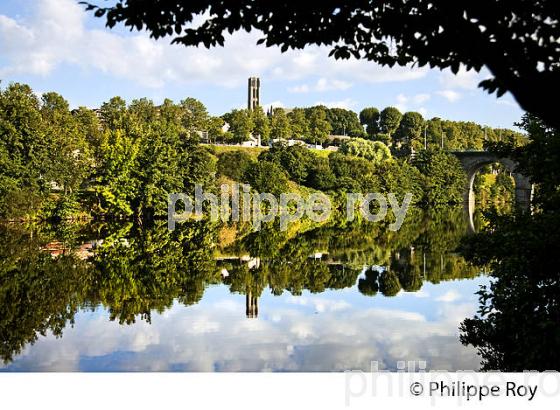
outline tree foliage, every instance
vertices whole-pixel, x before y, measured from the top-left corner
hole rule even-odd
[[[525,147],[516,147],[511,143],[496,144],[493,149],[501,155],[507,155],[519,162],[519,171],[530,177],[537,187],[533,201],[534,214],[520,213],[512,215],[491,214],[489,224],[482,232],[464,241],[462,251],[469,260],[480,265],[488,265],[495,279],[489,286],[479,289],[480,303],[478,314],[473,318],[466,319],[461,326],[461,341],[476,348],[481,356],[483,370],[519,371],[530,370],[560,370],[560,356],[556,347],[560,341],[560,333],[557,324],[560,319],[560,280],[558,270],[558,261],[560,239],[558,235],[560,225],[559,214],[560,197],[558,190],[560,175],[558,156],[560,145],[560,134],[557,129],[547,127],[542,120],[526,114],[520,125],[529,133],[530,141]]]
[[[414,164],[425,178],[425,193],[424,202],[430,204],[440,204],[453,203],[458,204],[463,201],[463,195],[466,185],[466,176],[457,158],[453,155],[441,150],[421,150],[414,159]]]
[[[379,120],[380,114],[378,109],[374,107],[368,107],[361,110],[359,115],[359,119],[361,124],[366,127],[366,131],[369,138],[372,139],[379,133]]]
[[[379,121],[379,128],[380,132],[392,136],[398,128],[402,119],[402,115],[398,109],[394,107],[387,107],[381,111]]]
[[[392,158],[389,148],[381,142],[377,141],[371,141],[359,138],[354,138],[356,139],[345,140],[340,147],[340,152],[350,155],[361,157],[371,161],[376,164],[379,164]]]
[[[288,116],[283,108],[274,108],[271,119],[271,136],[275,139],[283,139],[285,140],[291,138],[292,134],[291,125]]]
[[[239,143],[248,140],[251,135],[253,131],[254,127],[251,111],[244,109],[235,109],[230,112],[223,115],[222,117],[229,126],[228,131],[232,133],[235,142]]]

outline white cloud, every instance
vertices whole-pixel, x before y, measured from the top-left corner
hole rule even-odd
[[[356,80],[371,83],[414,80],[426,75],[427,69],[396,68],[382,67],[371,62],[354,60],[339,61],[328,57],[328,48],[313,47],[281,53],[279,49],[255,45],[260,33],[237,33],[227,37],[225,46],[211,49],[178,46],[168,44],[168,39],[157,41],[150,39],[146,33],[123,34],[105,29],[91,29],[85,26],[86,19],[92,19],[91,14],[86,14],[82,6],[71,0],[38,0],[32,15],[17,20],[0,14],[0,52],[5,62],[0,68],[0,76],[5,77],[18,74],[49,75],[59,66],[68,64],[78,66],[85,70],[95,70],[117,78],[127,79],[148,87],[157,88],[170,83],[206,83],[229,87],[243,85],[248,75],[257,74],[266,79],[299,80],[321,73],[322,77],[314,86],[317,90],[345,90]]]
[[[422,93],[409,96],[402,93],[396,96],[397,104],[394,105],[402,112],[408,111],[411,105],[416,111],[421,112],[424,116],[426,109],[422,107],[417,107],[427,101],[431,98],[431,95],[427,93]],[[421,110],[425,111],[423,114]]]
[[[276,100],[276,101],[269,102],[267,103],[263,103],[262,106],[265,110],[265,111],[269,109],[270,107],[275,108],[284,108],[286,107],[284,103],[281,101]]]
[[[314,104],[317,105],[323,105],[329,108],[337,108],[350,109],[355,106],[357,102],[354,100],[350,98],[346,98],[346,99],[334,101],[318,101]]]
[[[289,92],[294,93],[306,93],[310,92],[311,88],[306,84],[302,84],[302,85],[291,87],[288,90]]]
[[[416,104],[421,104],[429,100],[430,98],[430,94],[424,93],[420,94],[418,94],[414,96],[413,95],[412,101]]]
[[[459,92],[452,90],[442,90],[437,92],[437,94],[443,97],[449,101],[450,102],[454,102],[460,99],[462,96]]]
[[[448,89],[456,89],[473,90],[477,88],[478,84],[483,78],[487,76],[485,71],[478,73],[473,70],[468,71],[462,66],[457,73],[458,74],[453,74],[450,70],[446,70],[442,71],[439,79],[441,84],[443,88]]]
[[[335,80],[329,80],[325,78],[318,79],[315,89],[318,91],[344,90],[349,88],[353,85],[349,82],[333,79]]]
[[[349,89],[353,85],[349,82],[335,79],[330,79],[322,77],[312,86],[305,84],[293,87],[288,89],[289,92],[296,93],[307,93],[311,91],[317,92],[321,92],[343,90]]]
[[[510,99],[506,98],[500,98],[496,100],[496,102],[498,105],[502,105],[510,107],[517,107],[518,109],[519,105],[516,102]]]

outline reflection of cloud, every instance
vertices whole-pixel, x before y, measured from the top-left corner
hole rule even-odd
[[[461,298],[461,296],[456,290],[452,289],[437,298],[436,297],[436,301],[445,302],[452,302],[456,301]]]
[[[414,292],[410,292],[411,295],[417,298],[429,298],[430,296],[431,295],[427,292],[421,289],[418,291]]]
[[[323,312],[327,311],[331,312],[349,308],[352,306],[349,303],[343,300],[331,300],[318,297],[314,297],[312,298],[304,296],[290,296],[287,301],[288,303],[293,304],[304,306],[312,306],[316,312]]]
[[[422,360],[427,362],[429,369],[477,369],[479,361],[473,349],[463,347],[458,340],[458,323],[475,311],[476,302],[460,304],[449,303],[451,299],[458,300],[453,291],[445,293],[445,302],[430,301],[435,309],[435,318],[415,311],[413,304],[426,303],[426,299],[418,299],[406,293],[397,304],[408,308],[393,309],[396,299],[371,298],[366,306],[355,306],[355,293],[337,292],[335,299],[306,292],[299,298],[288,294],[278,297],[264,296],[259,300],[261,314],[258,319],[246,319],[241,296],[223,295],[223,287],[207,289],[208,294],[223,296],[219,298],[212,297],[198,305],[186,307],[177,303],[162,315],[152,313],[152,325],[141,321],[129,326],[121,326],[117,323],[108,321],[104,310],[100,308],[93,312],[82,312],[77,315],[75,327],[65,329],[62,340],[49,336],[41,339],[33,346],[28,346],[12,365],[11,369],[40,370],[207,371],[256,371],[263,370],[298,371],[340,371],[350,369],[370,369],[371,361],[378,361],[381,368],[394,369],[399,360]],[[387,306],[373,307],[370,303],[388,302]]]

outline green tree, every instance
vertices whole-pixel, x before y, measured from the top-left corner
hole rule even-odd
[[[247,170],[246,179],[253,189],[260,193],[270,193],[277,196],[288,191],[288,177],[286,173],[279,165],[274,162],[266,161],[259,161]]]
[[[403,116],[400,122],[399,127],[395,135],[399,142],[408,148],[414,150],[416,152],[424,147],[423,141],[425,124],[424,119],[420,113],[416,112],[406,112]]]
[[[362,110],[359,115],[359,119],[361,124],[366,127],[366,131],[369,138],[372,139],[379,133],[379,124],[380,114],[378,109],[374,107],[367,107]]]
[[[253,165],[255,162],[249,154],[243,151],[237,150],[222,153],[219,157],[217,164],[217,169],[218,173],[239,182],[245,182],[245,178],[248,171]]]
[[[398,275],[394,272],[390,270],[386,270],[380,275],[379,280],[379,289],[383,295],[388,297],[395,296],[398,294],[402,287],[400,283]]]
[[[154,121],[156,121],[159,115],[158,108],[154,105],[153,101],[146,98],[142,98],[133,100],[129,105],[127,113],[131,123],[135,124],[138,126],[148,126]]]
[[[48,182],[41,176],[47,172],[49,164],[48,157],[49,148],[43,141],[43,125],[39,101],[29,86],[17,83],[9,85],[6,89],[0,89],[0,166],[0,218],[14,218],[21,217],[38,212],[49,191]]]
[[[292,134],[291,125],[289,120],[284,109],[280,108],[274,108],[271,119],[271,136],[275,139],[289,139]]]
[[[376,164],[378,164],[391,159],[391,155],[390,151],[386,145],[378,141],[371,141],[358,138],[344,141],[340,148],[340,152],[350,155],[361,157],[371,161]]]
[[[213,116],[208,119],[208,127],[207,129],[209,142],[213,142],[222,141],[225,139],[225,133],[223,129],[225,123],[223,119],[219,117],[213,117]]]
[[[138,193],[138,181],[133,177],[137,167],[137,158],[141,147],[140,140],[133,138],[122,129],[106,129],[104,138],[106,142],[102,148],[104,153],[103,159],[99,166],[98,174],[94,188],[97,196],[97,211],[102,214],[106,214],[116,217],[132,216],[134,212],[132,202]]]
[[[312,107],[307,110],[307,116],[309,123],[309,136],[306,141],[316,144],[321,144],[325,142],[333,129],[327,119],[327,115],[324,107],[320,106]]]
[[[560,216],[560,195],[558,189],[560,178],[560,133],[557,129],[548,127],[543,121],[531,115],[525,115],[519,126],[529,134],[529,144],[518,148],[512,143],[497,143],[490,148],[499,155],[512,158],[519,163],[518,170],[531,178],[536,185],[532,213],[520,211],[509,215],[487,214],[490,223],[481,232],[463,241],[462,252],[469,261],[479,266],[487,266],[494,278],[489,286],[482,287],[479,292],[479,309],[476,315],[463,321],[461,328],[461,341],[476,348],[481,357],[483,370],[520,371],[531,369],[540,371],[560,369],[560,355],[556,347],[560,341],[560,332],[557,325],[560,314],[560,283],[558,279]]]
[[[127,105],[125,100],[118,96],[110,99],[109,101],[102,104],[99,110],[99,114],[103,125],[106,129],[112,129],[123,128],[126,126],[125,122],[127,114]]]
[[[103,138],[103,134],[100,121],[96,113],[91,109],[84,107],[80,107],[72,112],[78,125],[78,127],[84,135],[86,141],[89,147],[89,150],[93,157],[94,163],[97,163],[101,159],[102,153],[100,149],[104,143]]]
[[[364,137],[365,133],[356,113],[350,110],[339,108],[324,108],[326,113],[327,120],[330,124],[332,129],[332,133],[336,135],[348,135],[356,137]]]
[[[309,132],[309,122],[306,116],[304,109],[300,108],[295,108],[290,112],[288,114],[288,118],[290,122],[293,136],[299,139],[305,139]]]
[[[379,121],[379,129],[381,133],[387,134],[393,137],[393,135],[398,128],[402,119],[402,115],[398,109],[394,107],[387,107],[381,111]]]
[[[307,173],[306,185],[318,190],[325,191],[332,190],[335,186],[336,179],[334,174],[329,165],[329,161],[327,158],[319,157],[314,157],[309,165]]]
[[[179,105],[180,105],[182,117],[182,125],[189,134],[195,134],[204,131],[208,131],[210,118],[207,110],[204,104],[195,98],[190,97],[181,101]]]
[[[63,189],[66,194],[76,190],[90,173],[92,164],[88,145],[85,139],[84,131],[79,128],[78,123],[70,112],[68,103],[61,95],[51,92],[42,95],[41,114],[43,118],[43,145],[49,148],[48,159],[44,158],[48,163],[48,169],[43,175],[50,183],[55,183]]]
[[[253,135],[259,135],[261,139],[261,144],[266,145],[268,142],[270,137],[271,131],[270,123],[269,119],[261,107],[256,107],[252,112],[252,118],[254,126],[253,131]]]
[[[274,162],[280,166],[286,171],[291,179],[298,183],[303,184],[307,180],[309,168],[315,156],[312,152],[305,147],[296,145],[290,147],[285,144],[277,143],[272,146],[269,150],[262,152],[259,156],[259,161],[267,161]]]
[[[229,126],[228,131],[232,133],[235,142],[240,143],[244,141],[248,140],[254,128],[251,112],[248,110],[235,109],[230,112],[223,115],[224,120]]]
[[[370,267],[365,272],[365,278],[360,278],[358,284],[358,288],[361,293],[366,296],[374,296],[378,293],[379,289],[379,285],[378,281],[379,277],[379,273],[377,270]]]
[[[424,194],[423,203],[432,205],[453,203],[458,204],[463,201],[463,193],[466,186],[466,176],[459,161],[454,155],[441,150],[422,150],[416,156],[414,160],[414,164],[425,178],[424,187]]]

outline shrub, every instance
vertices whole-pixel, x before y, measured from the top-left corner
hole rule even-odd
[[[255,162],[248,153],[241,151],[231,151],[222,153],[219,157],[217,165],[217,170],[219,174],[226,176],[236,181],[244,182],[247,171]]]

